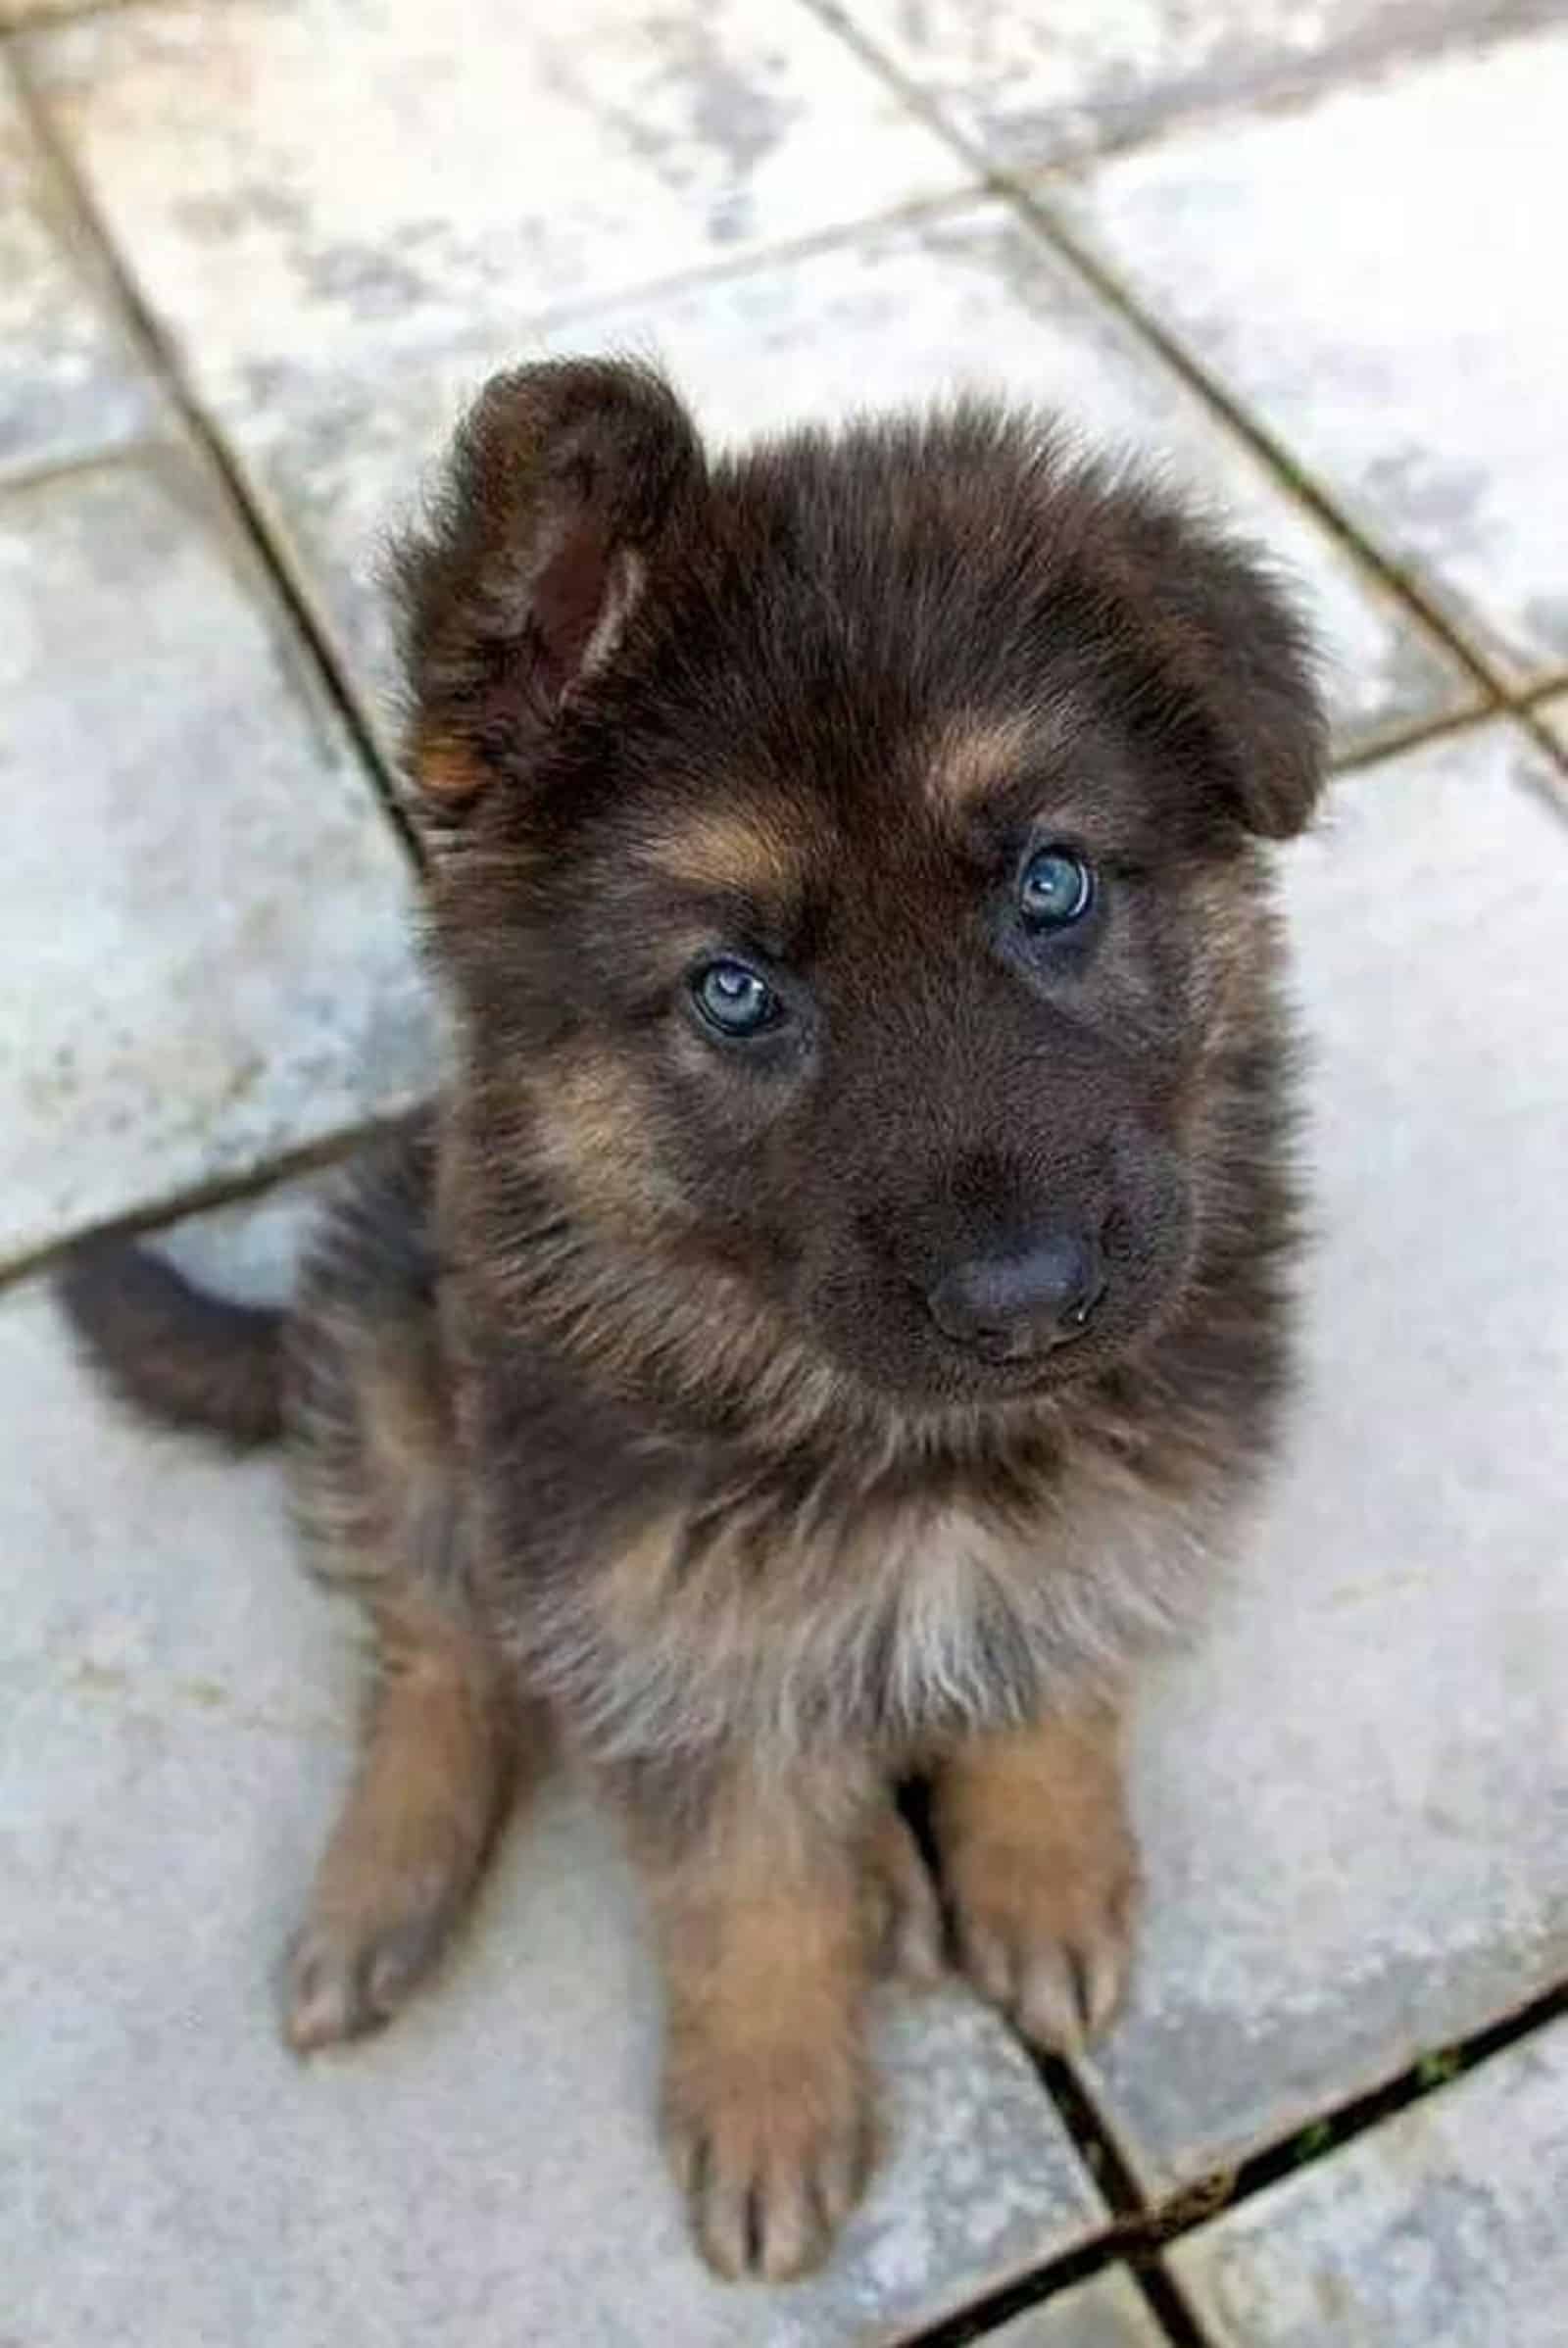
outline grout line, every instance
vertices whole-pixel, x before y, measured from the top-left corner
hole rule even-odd
[[[1232,2167],[1214,2170],[1147,2206],[1101,2116],[1074,2075],[1062,2113],[1070,2134],[1087,2125],[1096,2142],[1109,2146],[1115,2164],[1105,2178],[1105,2198],[1112,2206],[1112,2222],[1100,2233],[899,2343],[901,2348],[965,2348],[1018,2314],[1054,2298],[1075,2284],[1124,2262],[1159,2321],[1166,2323],[1177,2348],[1203,2348],[1203,2336],[1167,2271],[1157,2264],[1162,2250],[1266,2188],[1334,2155],[1409,2107],[1568,2016],[1568,1979],[1538,1994],[1501,2019],[1423,2055],[1396,2077],[1338,2105]],[[1054,2058],[1036,2058],[1048,2090],[1059,2068]],[[1129,2191],[1140,2205],[1130,2212],[1116,2207],[1119,2194]]]
[[[118,307],[133,352],[167,393],[174,413],[224,492],[235,518],[303,646],[318,682],[355,748],[377,800],[416,873],[422,870],[421,851],[369,719],[362,708],[330,637],[295,571],[290,556],[251,487],[240,463],[182,373],[174,347],[139,289],[66,141],[58,134],[47,105],[40,100],[20,51],[14,58],[15,78],[24,114],[104,277],[106,290]]]
[[[1530,706],[1505,699],[1493,704],[1450,710],[1383,732],[1329,760],[1329,774],[1336,779],[1352,776],[1433,744],[1494,724],[1513,722],[1522,724],[1539,740],[1539,729],[1531,723]]]
[[[517,343],[570,326],[587,326],[625,311],[660,304],[687,292],[724,284],[854,246],[862,239],[967,210],[992,195],[988,180],[978,176],[960,186],[931,195],[914,197],[870,214],[705,262],[614,290],[518,315],[512,329]],[[462,355],[462,345],[444,347]]]
[[[1409,752],[1515,714],[1507,704],[1468,707],[1392,726],[1329,759],[1329,772],[1335,779],[1359,773]]]
[[[335,1167],[395,1127],[406,1112],[388,1110],[339,1128],[327,1136],[288,1148],[239,1171],[200,1180],[50,1239],[0,1261],[0,1293],[52,1270],[82,1244],[103,1239],[134,1239],[189,1217],[254,1198],[287,1182]]]
[[[1132,2229],[1148,2223],[1151,2206],[1115,2134],[1085,2084],[1066,2059],[1024,2047],[1077,2152],[1111,2210],[1116,2225]],[[1132,2260],[1128,2267],[1129,2278],[1174,2348],[1207,2348],[1206,2339],[1179,2285],[1157,2262]]]
[[[1506,2016],[1425,2053],[1394,2078],[1348,2098],[1227,2171],[1218,2171],[1172,2196],[1152,2214],[1156,2242],[1164,2243],[1192,2231],[1223,2207],[1230,2207],[1334,2154],[1459,2078],[1568,2016],[1568,1979],[1538,1993]],[[1186,2206],[1194,2193],[1206,2195],[1213,2205],[1190,2216]]]
[[[1568,738],[1560,738],[1549,730],[1545,722],[1545,710],[1553,700],[1564,698],[1559,688],[1549,686],[1545,692],[1519,706],[1514,713],[1536,745],[1551,762],[1554,770],[1553,785],[1546,795],[1561,811],[1568,794],[1568,781],[1558,779],[1568,767]]]
[[[155,416],[146,426],[122,437],[95,443],[74,451],[40,457],[35,461],[23,460],[0,471],[0,499],[113,469],[122,464],[146,463],[168,455],[172,443],[168,431],[160,436]]]

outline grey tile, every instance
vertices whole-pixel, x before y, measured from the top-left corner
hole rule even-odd
[[[274,1459],[230,1460],[200,1443],[150,1430],[107,1398],[78,1363],[42,1280],[24,1283],[0,1297],[0,1415],[10,1466],[0,1485],[0,1672],[29,1686],[51,1681],[89,1694],[133,1689],[138,1701],[214,1710],[255,1724],[346,1732],[353,1689],[351,1645],[329,1603],[308,1583],[292,1552],[282,1477]],[[209,1217],[156,1243],[219,1289],[237,1296],[281,1295],[318,1186],[293,1186],[261,1204]]]
[[[1124,2270],[1113,2270],[1073,2287],[985,2336],[987,2348],[1160,2348],[1166,2336],[1150,2312],[1146,2302]]]
[[[34,466],[58,464],[133,436],[153,424],[157,399],[101,298],[101,289],[65,222],[57,189],[20,109],[11,81],[0,60],[0,477]]]
[[[57,122],[78,156],[127,261],[202,386],[222,405],[244,384],[265,400],[274,367],[382,381],[400,366],[486,322],[513,333],[531,317],[859,218],[961,183],[949,150],[801,6],[764,13],[747,0],[703,0],[676,11],[648,0],[589,0],[567,12],[476,0],[436,12],[415,0],[277,0],[268,7],[146,7],[40,36],[30,52]]]
[[[1289,114],[1224,122],[1104,167],[1075,196],[1056,191],[1103,256],[1387,555],[1418,576],[1459,629],[1515,683],[1545,677],[1568,662],[1568,576],[1559,518],[1568,503],[1568,342],[1540,226],[1561,209],[1561,125],[1568,103],[1568,28],[1406,70]]]
[[[1305,1383],[1282,1469],[1208,1642],[1163,1680],[1143,1719],[1137,1791],[1150,1876],[1150,1926],[1128,2018],[1091,2063],[1091,2079],[1143,2179],[1156,2190],[1247,2152],[1520,2002],[1568,1971],[1568,1612],[1562,1604],[1562,1493],[1568,1443],[1568,1223],[1560,1209],[1568,1142],[1568,1028],[1551,1012],[1561,997],[1568,829],[1531,786],[1546,762],[1519,731],[1498,724],[1452,737],[1347,780],[1322,834],[1294,852],[1288,896],[1314,1071],[1309,1148],[1318,1241],[1305,1271]]]
[[[1265,2192],[1173,2250],[1172,2263],[1197,2303],[1216,2348],[1322,2348],[1326,2341],[1388,2348],[1560,2348],[1568,2282],[1568,2023],[1557,2023],[1291,2180]]]
[[[278,1466],[215,1458],[198,1443],[151,1433],[100,1397],[74,1359],[40,1280],[0,1299],[0,1412],[16,1470],[0,1483],[0,1846],[11,1895],[0,1918],[0,2007],[19,2021],[0,2124],[0,2174],[22,2178],[21,2225],[7,2224],[8,2314],[57,2348],[117,2336],[185,2343],[412,2338],[439,2323],[475,2343],[656,2338],[784,2348],[868,2340],[947,2308],[1100,2227],[1105,2214],[1030,2067],[999,2024],[956,1988],[919,2000],[888,1992],[879,2021],[894,2154],[829,2273],[793,2292],[749,2298],[710,2286],[688,2252],[652,2134],[657,1992],[632,1895],[608,1828],[576,1787],[556,1785],[502,1856],[465,1955],[382,2044],[300,2072],[272,2046],[270,1975],[342,1781],[357,1686],[347,1627],[297,1568]],[[175,1226],[156,1243],[212,1285],[251,1298],[284,1295],[307,1218],[335,1177],[322,1176]]]
[[[1246,97],[1256,99],[1354,70],[1379,57],[1542,16],[1549,0],[1214,0],[1199,9],[1182,0],[1057,0],[1048,9],[1033,0],[837,0],[838,8],[940,111],[945,120],[992,160],[1009,166],[1046,161],[1148,133],[1176,117]]]
[[[305,676],[264,586],[185,464],[168,453],[20,486],[0,501],[0,777],[13,817],[0,892],[0,1255],[27,1249],[86,1222],[259,1161],[405,1099],[423,1075],[426,1016],[406,943],[403,861],[368,784]]]
[[[302,2070],[273,2041],[270,1976],[345,1761],[336,1745],[122,1691],[31,1687],[0,1712],[0,1835],[9,1892],[0,1912],[0,1997],[7,2015],[7,2094],[0,2102],[0,2173],[8,2176],[6,2319],[24,2337],[70,2348],[120,2338],[181,2348],[330,2340],[339,2348],[447,2335],[478,2348],[672,2339],[685,2348],[826,2348],[877,2338],[1011,2262],[1070,2240],[1097,2220],[1090,2188],[1011,2042],[956,1992],[891,2016],[884,2035],[900,2147],[829,2273],[793,2292],[738,2292],[710,2282],[689,2249],[653,2139],[655,1990],[630,1890],[608,1830],[569,1786],[552,1787],[506,1847],[470,1936],[431,1992],[379,2040]]]
[[[985,384],[1060,409],[1093,439],[1153,459],[1229,514],[1298,574],[1327,644],[1340,741],[1346,748],[1465,703],[1469,687],[1445,655],[1347,559],[1341,550],[1082,283],[1000,205],[978,204],[873,232],[832,249],[612,309],[529,342],[478,340],[394,381],[341,383],[331,396],[296,379],[283,409],[236,404],[229,425],[319,592],[368,692],[375,698],[388,668],[374,564],[388,519],[407,508],[459,405],[491,367],[532,354],[633,349],[662,357],[691,395],[704,421],[723,439]]]

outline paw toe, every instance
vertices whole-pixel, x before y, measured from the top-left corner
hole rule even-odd
[[[285,1964],[282,2003],[282,2032],[287,2043],[302,2055],[368,2035],[382,2028],[403,2005],[435,1959],[442,1937],[442,1918],[423,1915],[377,1929],[320,1921],[307,1924],[293,1942]]]

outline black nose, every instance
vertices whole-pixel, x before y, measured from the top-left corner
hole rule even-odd
[[[1045,1352],[1082,1334],[1104,1289],[1099,1246],[1089,1233],[1064,1229],[1037,1236],[1023,1250],[978,1257],[951,1266],[927,1291],[927,1305],[933,1319],[946,1335],[996,1360],[1013,1360]]]

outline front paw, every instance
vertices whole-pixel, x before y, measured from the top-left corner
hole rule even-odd
[[[663,2120],[666,2145],[697,2245],[710,2267],[724,2279],[791,2280],[819,2265],[865,2185],[874,2159],[875,2128],[868,2076],[860,2050],[814,2045],[722,2050],[699,2030],[671,2049],[665,2083]]]
[[[1032,2043],[1048,2051],[1071,2052],[1108,2028],[1125,1994],[1139,1902],[1139,1877],[1135,1845],[1121,1820],[1105,1820],[1095,1834],[1064,1841],[1044,1834],[1038,1845],[1022,1847],[1003,1837],[968,1839],[945,1855],[958,1954],[964,1971],[982,1994],[1002,2009]]]
[[[467,1887],[435,1869],[423,1875],[378,1877],[368,1871],[359,1883],[319,1887],[309,1914],[288,1948],[283,1976],[281,2024],[285,2041],[301,2055],[371,2033],[386,2025],[439,1958]]]

